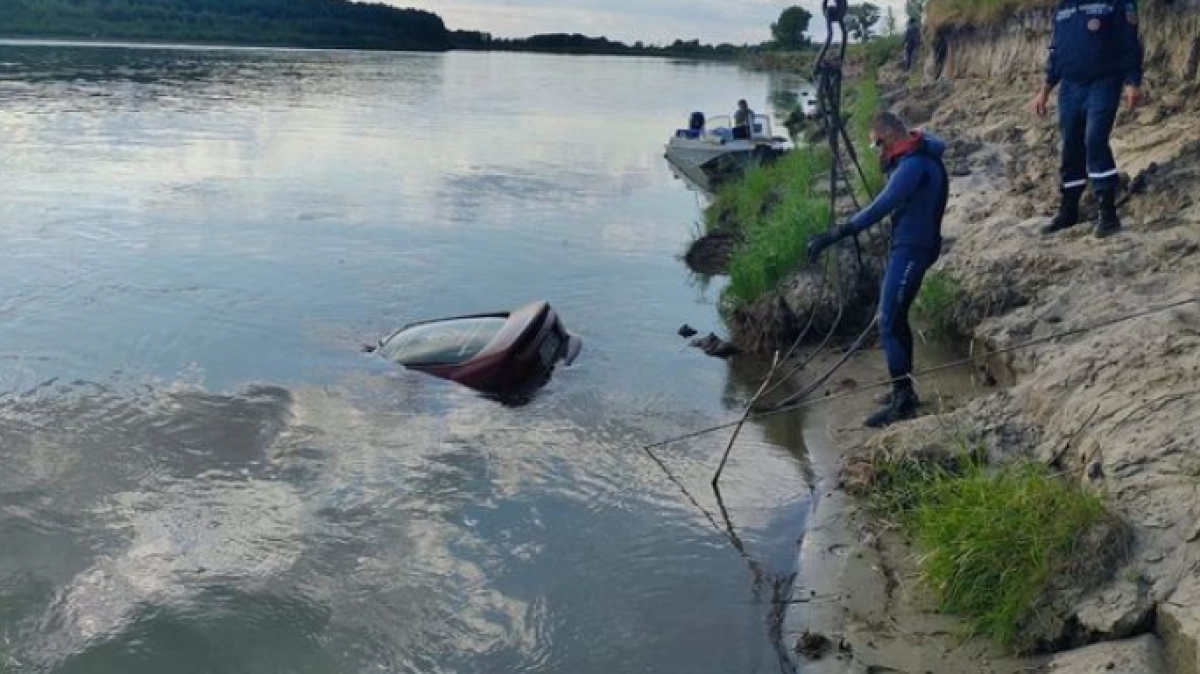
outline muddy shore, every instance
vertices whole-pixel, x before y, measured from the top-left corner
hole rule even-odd
[[[810,408],[807,438],[819,495],[800,554],[800,575],[783,627],[790,639],[816,633],[828,639],[828,650],[795,656],[804,672],[1009,673],[1032,671],[1196,674],[1200,669],[1200,383],[1200,306],[1189,303],[1120,324],[1103,325],[1108,319],[1194,298],[1200,290],[1200,82],[1200,1],[1184,0],[1173,5],[1150,4],[1143,23],[1148,56],[1148,106],[1121,113],[1114,140],[1122,175],[1121,211],[1126,231],[1102,242],[1085,223],[1049,241],[1038,235],[1056,201],[1058,133],[1052,120],[1037,120],[1027,110],[1045,51],[1044,14],[1035,11],[998,26],[958,28],[951,39],[946,81],[916,86],[895,70],[883,72],[889,108],[949,139],[952,191],[945,229],[950,246],[937,268],[960,281],[962,297],[954,315],[964,349],[979,355],[1068,331],[1083,332],[980,361],[1003,388],[951,395],[951,402],[925,409],[922,419],[873,435],[856,428],[873,404],[868,394]],[[997,460],[1024,458],[1049,464],[1063,478],[1103,497],[1131,530],[1131,543],[1101,580],[1063,589],[1039,636],[1045,652],[1023,659],[1005,653],[988,641],[967,636],[963,622],[937,612],[930,591],[918,581],[918,553],[842,488],[842,470],[858,454],[879,450],[907,452],[945,424],[967,425]],[[870,351],[832,380],[873,381]],[[929,402],[936,382],[917,382]]]

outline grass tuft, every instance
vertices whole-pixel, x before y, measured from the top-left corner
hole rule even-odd
[[[928,23],[931,28],[936,29],[944,25],[954,25],[963,26],[987,24],[1002,21],[1023,10],[1052,8],[1055,4],[1055,0],[930,0],[927,9]]]
[[[920,566],[924,580],[936,592],[942,609],[967,616],[975,630],[1008,647],[1020,647],[1021,628],[1033,618],[1039,599],[1057,575],[1086,562],[1086,541],[1092,528],[1110,519],[1102,500],[1048,474],[1043,465],[1025,461],[990,471],[979,458],[966,454],[940,462],[920,461],[911,457],[879,459],[875,466],[875,490],[871,505],[878,512],[897,521],[921,549]]]
[[[730,282],[722,297],[722,310],[728,311],[751,304],[773,290],[789,275],[804,263],[805,248],[809,237],[826,229],[832,221],[827,194],[815,193],[812,186],[829,170],[830,155],[822,146],[796,149],[772,164],[750,170],[739,180],[723,186],[707,213],[707,225],[710,232],[731,218],[737,223],[745,240],[733,256],[730,263]],[[867,151],[867,132],[871,117],[879,109],[880,97],[874,74],[864,78],[850,94],[851,133],[856,142],[872,191],[877,191],[882,182],[880,168]]]
[[[781,280],[797,268],[803,259],[808,238],[828,228],[830,216],[827,198],[812,193],[811,184],[828,166],[828,154],[820,150],[801,150],[792,152],[771,166],[753,170],[746,177],[738,194],[740,207],[736,212],[746,241],[734,254],[730,263],[730,283],[723,298],[724,302],[740,306],[752,302],[775,288]],[[771,186],[774,203],[763,209],[757,192],[760,182]],[[758,201],[744,202],[747,197]]]
[[[858,43],[850,45],[848,54],[849,60],[860,60],[868,71],[876,70],[899,58],[902,52],[904,37],[902,33],[897,35],[875,37],[864,43]]]
[[[930,273],[925,277],[913,308],[916,319],[927,328],[928,332],[936,339],[948,339],[957,336],[959,332],[958,322],[956,316],[963,296],[960,282],[946,271],[938,270]]]

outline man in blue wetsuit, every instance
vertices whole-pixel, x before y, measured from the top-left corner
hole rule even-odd
[[[885,171],[889,174],[887,185],[874,201],[846,223],[811,239],[808,244],[808,256],[814,262],[825,249],[838,241],[858,234],[890,215],[894,217],[890,255],[881,290],[879,305],[879,328],[893,389],[887,405],[865,421],[868,427],[882,427],[914,416],[919,404],[911,376],[913,368],[913,335],[908,322],[908,312],[917,295],[926,272],[939,256],[942,244],[941,225],[948,197],[948,176],[942,161],[946,143],[933,136],[919,132],[910,133],[901,119],[890,113],[881,113],[872,120],[870,134],[873,147],[880,153]]]
[[[1046,234],[1053,234],[1073,226],[1080,221],[1079,205],[1082,194],[1090,179],[1099,207],[1099,216],[1094,235],[1102,239],[1122,229],[1115,205],[1118,171],[1109,142],[1123,90],[1130,109],[1141,103],[1144,52],[1138,33],[1137,0],[1060,0],[1056,13],[1045,81],[1032,104],[1038,116],[1046,116],[1050,94],[1059,83],[1059,122],[1063,141],[1061,171],[1061,200],[1058,213],[1042,231]]]

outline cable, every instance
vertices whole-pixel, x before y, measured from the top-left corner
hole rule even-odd
[[[830,207],[828,229],[833,229],[837,220],[837,202],[842,182],[846,183],[847,191],[856,210],[861,209],[855,191],[848,178],[850,172],[843,170],[840,143],[845,142],[847,152],[868,194],[870,189],[843,120],[841,112],[841,97],[842,70],[848,41],[844,18],[847,12],[847,0],[824,0],[823,7],[826,18],[827,36],[814,64],[813,77],[817,84],[817,105],[830,151],[829,197]],[[835,257],[826,262],[825,273],[827,278],[832,271],[834,291],[837,296],[837,311],[830,328],[818,346],[808,357],[772,385],[768,375],[764,395],[776,390],[823,351],[838,331],[846,311],[845,295],[838,263]],[[800,331],[781,360],[786,363],[807,339],[815,323],[818,309],[827,297],[827,288],[822,284],[820,293],[810,304],[808,321]],[[836,60],[826,58],[833,44],[835,25],[840,32],[841,42]],[[857,236],[855,244],[860,275],[863,267],[861,249]]]
[[[1200,297],[1192,297],[1164,305],[1117,317],[997,349],[982,355],[986,358],[1022,350],[1064,338],[1096,331],[1104,328],[1161,313],[1187,305],[1200,303]],[[758,420],[813,406],[820,403],[829,402],[858,395],[868,391],[893,385],[894,380],[887,379],[860,386],[854,390],[813,400],[803,400],[765,412],[750,415],[746,420]],[[698,437],[736,426],[740,420],[707,428],[691,433],[667,439],[644,447],[644,449],[651,449]],[[972,364],[977,359],[973,356],[921,370],[911,376],[923,376],[966,365]],[[843,362],[854,352],[850,350],[843,358]]]
[[[850,171],[842,170],[842,148],[843,146],[868,197],[874,198],[869,183],[841,114],[841,101],[842,67],[845,57],[847,41],[847,31],[842,19],[846,12],[845,3],[827,0],[824,5],[827,22],[827,37],[814,67],[814,77],[818,82],[817,95],[818,105],[831,155],[830,178],[830,215],[829,230],[835,226],[837,219],[837,200],[842,181],[846,184],[848,194],[856,210],[862,210],[849,179]],[[826,335],[812,352],[765,391],[764,395],[768,395],[782,386],[793,376],[805,368],[818,357],[831,342],[844,318],[846,309],[845,294],[836,258],[833,258],[834,289],[837,295],[838,311]],[[827,296],[822,286],[822,293],[811,303],[809,322],[797,337],[783,359],[788,360],[802,341],[806,339],[816,317],[816,309]],[[837,61],[826,58],[832,44],[834,25],[839,26],[841,33],[841,46]],[[874,318],[871,323],[854,341],[850,353],[862,347],[877,322]],[[849,357],[845,357],[817,379],[816,386],[827,381]],[[864,270],[861,244],[856,234],[854,242],[860,277]],[[877,314],[879,299],[871,315]]]

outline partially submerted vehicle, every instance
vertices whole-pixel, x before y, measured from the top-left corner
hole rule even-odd
[[[544,301],[529,303],[511,312],[464,316],[409,324],[382,339],[375,351],[384,357],[405,367],[457,382],[473,389],[490,393],[501,393],[525,387],[531,382],[543,381],[560,361],[569,367],[582,349],[581,339],[566,331],[556,312]]]

